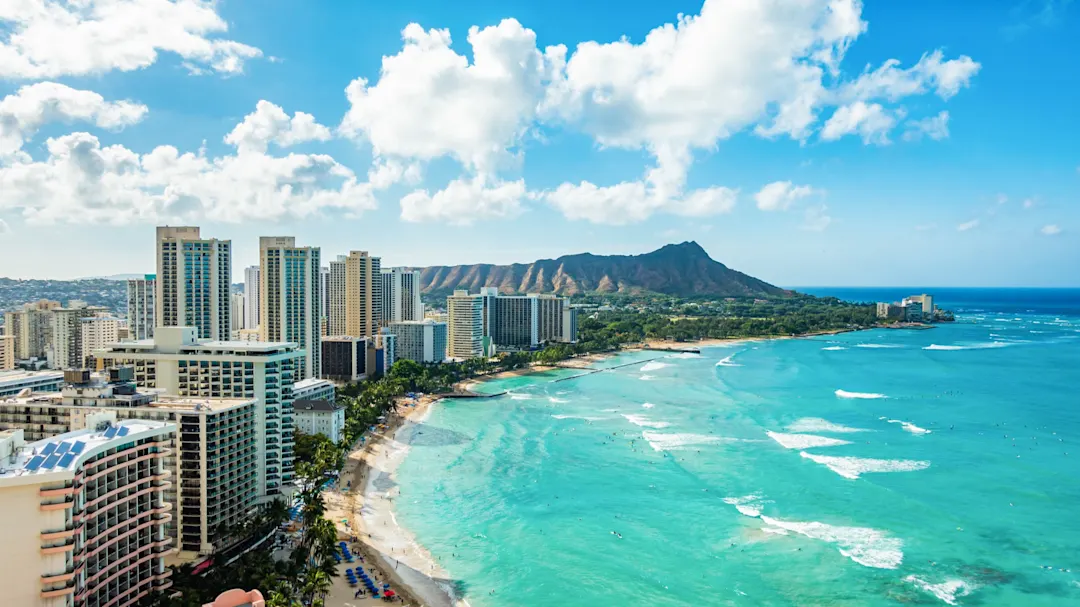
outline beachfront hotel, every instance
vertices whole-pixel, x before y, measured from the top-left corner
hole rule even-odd
[[[188,397],[255,399],[256,493],[259,502],[266,502],[290,490],[293,476],[293,387],[298,367],[306,353],[294,343],[220,341],[199,339],[193,327],[157,327],[154,340],[131,341],[112,344],[97,354],[104,366],[134,366],[134,382],[141,387],[158,389],[167,394]]]
[[[127,421],[116,424],[91,419],[93,427],[27,444],[20,430],[0,432],[0,512],[0,535],[4,540],[4,550],[0,554],[0,577],[5,605],[53,607],[130,607],[154,590],[166,590],[171,584],[163,559],[172,542],[163,529],[171,517],[171,505],[163,498],[171,474],[163,465],[175,427],[162,422]]]
[[[231,283],[231,241],[201,238],[199,227],[177,227],[163,226],[156,229],[156,261],[157,267],[154,317],[158,326],[175,327],[196,327],[199,338],[225,340],[230,338],[231,317],[230,295]]]
[[[321,377],[319,340],[321,336],[321,300],[320,249],[316,247],[297,247],[294,237],[261,237],[259,241],[260,251],[260,280],[259,285],[260,315],[259,328],[261,341],[298,343],[307,355],[297,370],[297,379]]]
[[[177,483],[165,490],[165,500],[177,506],[177,517],[166,525],[166,532],[174,541],[181,560],[212,552],[225,538],[216,537],[220,524],[235,525],[255,507],[255,400],[251,398],[215,398],[167,396],[155,391],[139,391],[131,381],[131,368],[113,368],[105,375],[92,375],[87,371],[66,371],[67,384],[60,391],[0,399],[0,430],[21,430],[27,440],[40,440],[89,427],[88,420],[105,413],[112,419],[128,419],[166,422],[176,425],[179,430],[169,438],[172,453],[164,458],[164,466],[175,475]]]
[[[401,267],[396,267],[381,270],[381,318],[384,323],[422,320],[424,316],[424,307],[421,300],[421,292],[420,271]]]
[[[411,360],[422,363],[432,363],[443,362],[447,356],[448,327],[446,323],[438,323],[429,319],[424,320],[393,322],[387,324],[385,330],[397,336],[396,351],[396,358]]]
[[[500,351],[535,350],[546,343],[559,342],[573,343],[577,338],[577,310],[570,306],[569,300],[548,294],[500,295],[495,287],[483,287],[479,294],[471,295],[466,291],[458,290],[447,300],[449,323],[449,355],[453,358],[467,358],[490,353],[490,348]],[[481,336],[478,343],[477,330]]]

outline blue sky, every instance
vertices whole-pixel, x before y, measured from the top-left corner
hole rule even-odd
[[[1080,112],[1075,111],[1080,91],[1080,8],[1066,1],[858,3],[854,0],[771,0],[752,6],[733,0],[701,2],[400,2],[384,5],[368,2],[91,0],[80,13],[63,1],[23,0],[0,12],[0,276],[57,278],[152,271],[153,226],[164,223],[201,225],[205,235],[233,240],[237,282],[243,266],[257,262],[258,235],[295,235],[300,243],[321,246],[325,259],[355,249],[381,254],[387,266],[526,261],[576,252],[637,253],[691,238],[731,267],[781,285],[1080,286]]]

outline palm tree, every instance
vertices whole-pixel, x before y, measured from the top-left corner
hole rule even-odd
[[[302,593],[304,597],[310,601],[323,597],[329,592],[332,586],[332,581],[329,575],[325,571],[316,568],[312,568],[307,571],[305,575],[302,587],[303,589]]]

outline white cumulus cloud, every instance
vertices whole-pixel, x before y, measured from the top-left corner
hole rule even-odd
[[[758,209],[766,211],[787,210],[793,203],[816,192],[812,187],[804,185],[796,186],[790,181],[777,181],[765,185],[754,196]]]
[[[691,217],[701,217],[728,213],[735,207],[738,190],[718,186],[694,190],[685,195],[664,196],[645,181],[629,181],[610,186],[598,186],[586,180],[578,184],[564,183],[554,190],[544,194],[544,199],[568,218],[574,220],[585,220],[599,224],[621,225],[643,221],[655,213],[662,212]]]
[[[949,115],[948,111],[942,111],[935,116],[929,117],[923,119],[908,121],[906,124],[907,129],[903,136],[904,140],[909,141],[916,141],[925,136],[933,140],[941,140],[947,138],[949,135],[948,125]],[[1007,197],[999,194],[998,204],[1002,204],[1007,201]]]
[[[823,231],[832,223],[832,217],[827,214],[827,206],[823,204],[818,206],[812,206],[807,208],[804,213],[804,222],[801,229],[812,231]]]
[[[290,118],[282,108],[266,100],[261,100],[257,103],[255,112],[248,115],[223,140],[241,150],[265,151],[270,143],[285,147],[309,141],[326,141],[332,138],[330,129],[316,122],[313,115],[298,111]]]
[[[867,70],[857,79],[841,87],[838,93],[841,99],[856,100],[884,99],[895,101],[908,96],[923,94],[931,90],[941,98],[947,100],[969,85],[971,80],[981,68],[980,64],[967,56],[962,56],[956,59],[945,60],[941,49],[923,56],[915,66],[907,69],[899,69],[899,60],[891,59],[873,71]]]
[[[1040,230],[1042,234],[1050,236],[1057,235],[1062,232],[1061,228],[1055,224],[1047,224]]]
[[[400,202],[402,219],[412,222],[440,221],[454,225],[470,225],[479,219],[506,218],[518,215],[522,209],[522,201],[528,197],[524,180],[505,182],[499,181],[489,182],[482,177],[475,177],[471,179],[455,179],[445,188],[432,194],[425,190],[417,190],[403,197]]]
[[[294,142],[301,135],[293,131],[295,119],[283,121],[289,129],[281,131],[253,128],[260,110],[255,110],[228,138],[237,148],[236,154],[211,158],[202,153],[182,153],[173,146],[162,145],[143,155],[119,145],[103,146],[96,136],[79,132],[47,140],[47,157],[37,162],[23,153],[0,168],[0,209],[20,209],[28,223],[125,223],[195,220],[233,222],[303,217],[332,209],[354,216],[376,206],[373,184],[359,182],[353,171],[324,154],[269,155],[260,141]],[[308,134],[318,131],[303,117],[297,131]]]
[[[971,230],[977,227],[980,223],[980,219],[974,219],[967,222],[962,223],[957,226],[957,230],[962,232]]]
[[[20,151],[23,146],[45,123],[83,121],[103,128],[116,129],[138,123],[147,113],[147,106],[128,101],[109,102],[95,92],[75,89],[55,82],[43,82],[25,86],[0,100],[0,159]]]
[[[890,113],[877,103],[869,104],[862,101],[857,102],[838,108],[825,124],[821,132],[821,138],[826,141],[835,140],[849,134],[858,134],[866,144],[875,144],[884,145],[890,143],[888,134],[896,124],[896,117]]]
[[[244,61],[262,55],[258,48],[220,37],[229,27],[216,11],[215,2],[207,0],[6,0],[0,3],[0,78],[37,79],[98,74],[114,70],[129,71],[147,67],[156,61],[160,52],[176,53],[193,72],[236,73],[242,71]]]
[[[415,22],[403,29],[404,48],[396,55],[384,57],[379,78],[374,84],[360,77],[348,85],[346,92],[350,107],[339,128],[345,135],[370,142],[376,155],[406,158],[425,161],[444,156],[453,157],[470,170],[492,174],[520,144],[534,118],[552,63],[560,63],[564,49],[554,48],[543,54],[536,47],[536,34],[513,19],[507,19],[495,26],[469,28],[468,41],[472,48],[473,62],[452,49],[449,30],[425,30]]]

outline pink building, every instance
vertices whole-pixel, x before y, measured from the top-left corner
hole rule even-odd
[[[205,604],[204,607],[264,607],[265,603],[264,598],[258,589],[247,591],[237,589],[232,589],[221,594],[211,603]]]

